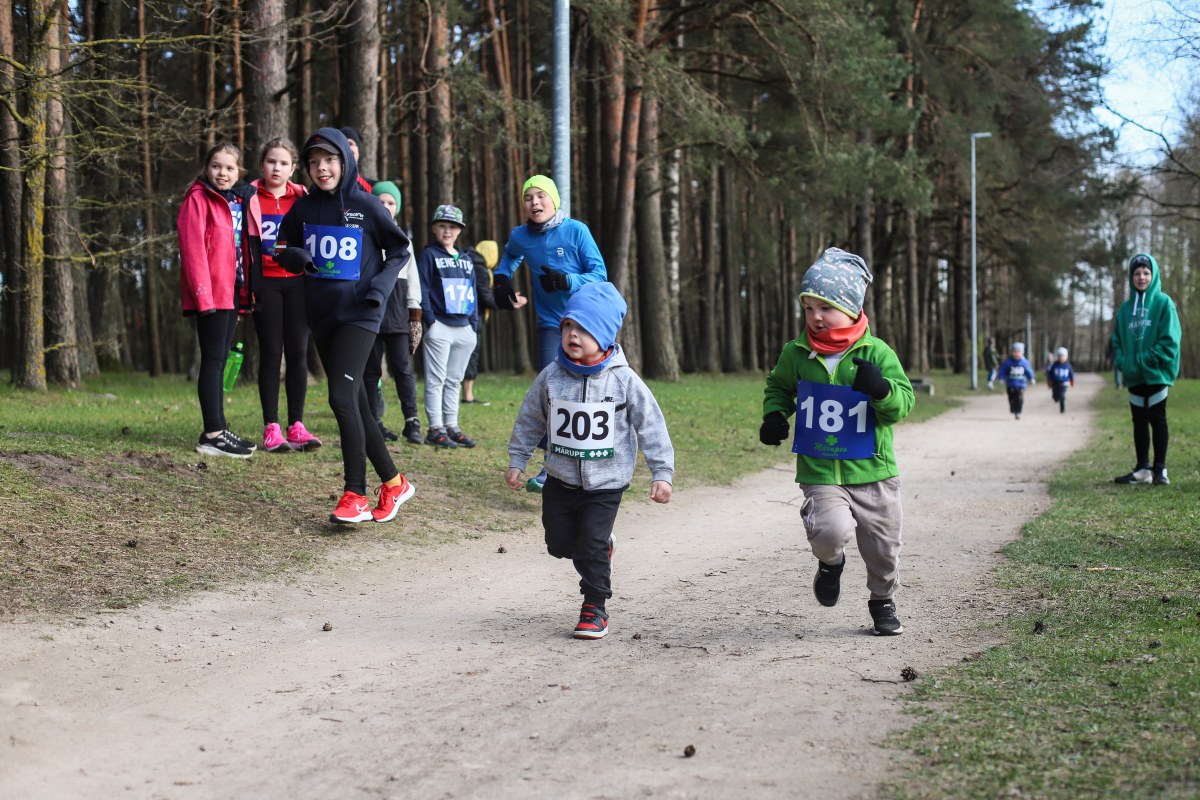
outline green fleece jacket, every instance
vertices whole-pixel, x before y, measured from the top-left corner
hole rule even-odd
[[[898,469],[892,445],[893,427],[910,413],[914,405],[914,391],[894,351],[885,342],[872,337],[869,326],[864,335],[843,354],[831,375],[822,356],[813,352],[808,342],[807,332],[785,346],[775,368],[768,376],[763,407],[763,416],[778,411],[790,418],[796,411],[797,380],[852,386],[858,367],[851,360],[857,356],[878,365],[892,388],[888,396],[879,401],[870,400],[876,416],[876,440],[874,457],[865,459],[837,460],[797,455],[797,483],[844,485],[870,483],[898,476]]]
[[[1155,259],[1147,255],[1152,267],[1152,279],[1145,292],[1139,292],[1134,288],[1131,267],[1129,271],[1130,296],[1118,310],[1112,341],[1114,364],[1121,370],[1125,386],[1151,385],[1160,384],[1171,386],[1179,375],[1181,328],[1177,310],[1171,297],[1162,292],[1159,267]]]

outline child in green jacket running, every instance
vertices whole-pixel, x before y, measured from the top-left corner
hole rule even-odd
[[[897,635],[903,632],[893,598],[897,586],[902,516],[897,465],[892,447],[893,425],[905,418],[914,406],[914,392],[893,349],[870,333],[861,305],[872,276],[861,257],[831,247],[809,269],[802,280],[800,297],[806,320],[805,333],[785,346],[766,384],[760,441],[776,447],[789,435],[788,417],[797,412],[793,452],[797,452],[797,480],[805,497],[800,513],[810,545],[819,562],[813,586],[818,603],[829,608],[837,604],[841,591],[840,578],[845,565],[844,547],[854,536],[868,572],[869,609],[877,635]]]
[[[1177,310],[1171,297],[1162,292],[1159,265],[1149,254],[1137,254],[1129,263],[1130,296],[1118,310],[1112,341],[1115,365],[1120,370],[1129,392],[1137,463],[1131,473],[1114,479],[1119,484],[1169,485],[1165,461],[1169,440],[1166,412],[1166,402],[1169,389],[1179,375],[1181,327]],[[1152,441],[1154,462],[1149,461]]]

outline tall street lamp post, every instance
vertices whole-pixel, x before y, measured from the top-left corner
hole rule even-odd
[[[989,138],[993,134],[989,132],[971,133],[971,290],[971,390],[978,390],[978,359],[977,348],[978,344],[977,287],[976,203],[976,140],[982,138]]]

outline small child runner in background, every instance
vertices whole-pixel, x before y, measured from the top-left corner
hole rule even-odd
[[[793,451],[798,454],[796,479],[805,496],[800,515],[814,555],[819,561],[812,589],[820,605],[834,607],[840,598],[846,545],[854,536],[868,572],[869,610],[876,635],[897,635],[903,632],[894,603],[901,546],[902,514],[898,466],[892,449],[893,425],[905,418],[914,406],[914,392],[893,349],[870,333],[861,305],[872,274],[859,256],[831,247],[804,274],[800,296],[806,320],[805,333],[785,346],[766,384],[760,442],[776,447],[789,436],[788,416],[797,413]]]
[[[665,420],[653,394],[629,364],[616,339],[628,305],[610,282],[584,284],[568,301],[562,315],[558,358],[540,373],[526,395],[514,426],[509,448],[510,464],[504,480],[515,491],[523,486],[522,474],[542,438],[549,436],[542,516],[548,553],[557,558],[571,558],[581,578],[579,587],[584,599],[574,638],[599,640],[609,632],[605,603],[611,596],[611,565],[615,544],[612,531],[621,500],[632,478],[639,446],[651,472],[651,500],[664,504],[671,501],[674,455]]]
[[[999,352],[996,348],[996,341],[994,337],[989,337],[985,348],[983,352],[983,359],[984,365],[988,372],[987,385],[990,391],[994,389],[994,383],[996,379],[1000,362]]]
[[[1015,419],[1020,419],[1023,408],[1023,396],[1025,388],[1034,381],[1034,372],[1031,365],[1024,355],[1025,347],[1023,343],[1017,342],[1012,345],[1011,355],[1001,366],[999,373],[999,379],[1004,380],[1009,400],[1010,412],[1014,414]]]
[[[1056,360],[1047,366],[1046,371],[1049,385],[1051,389],[1054,402],[1058,403],[1060,407],[1060,413],[1065,413],[1065,400],[1068,386],[1074,386],[1074,376],[1073,369],[1068,360],[1068,349],[1060,346],[1056,351]]]

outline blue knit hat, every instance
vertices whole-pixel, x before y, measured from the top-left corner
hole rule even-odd
[[[607,350],[613,346],[628,309],[626,302],[612,283],[605,281],[599,282],[587,283],[568,299],[562,318],[573,320],[586,330],[599,344],[603,350]]]

